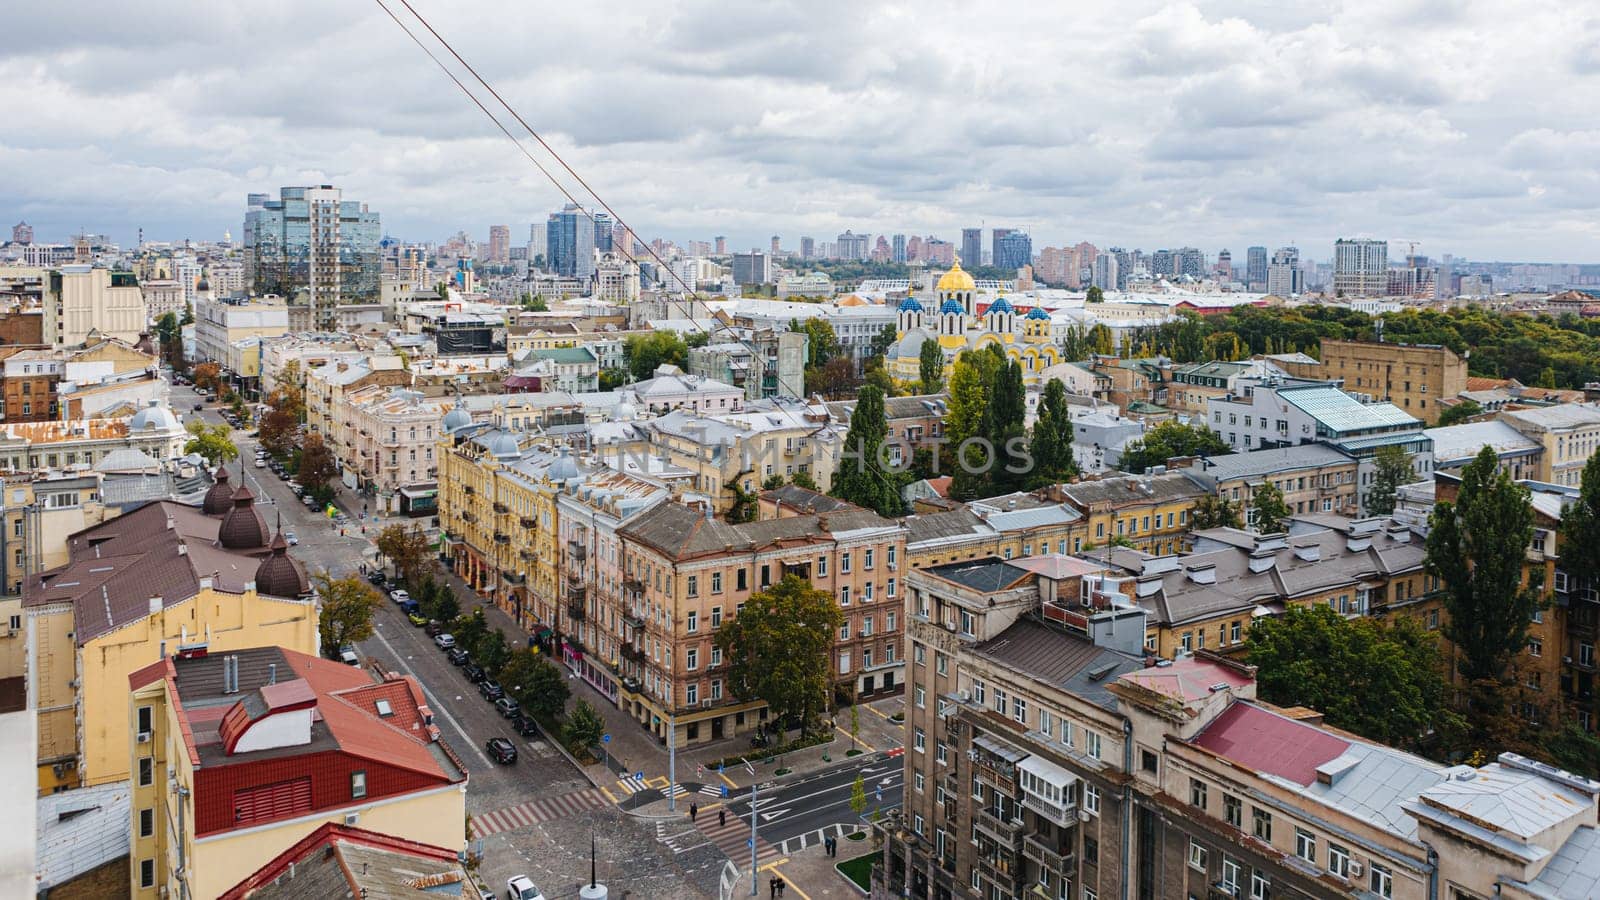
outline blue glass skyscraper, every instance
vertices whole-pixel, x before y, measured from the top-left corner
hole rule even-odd
[[[568,277],[588,278],[594,275],[595,224],[586,213],[573,204],[569,204],[561,211],[550,215],[547,224],[547,267],[555,274]]]

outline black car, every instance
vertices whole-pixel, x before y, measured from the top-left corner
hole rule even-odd
[[[478,665],[471,663],[467,663],[462,666],[462,672],[469,680],[476,684],[484,682],[487,678],[487,673]]]
[[[496,737],[486,742],[486,749],[491,757],[496,761],[502,764],[514,764],[517,760],[517,750],[514,744],[507,739]]]
[[[453,665],[458,666],[462,666],[469,662],[470,657],[467,651],[459,647],[455,647],[447,652],[447,659]]]
[[[520,736],[527,737],[535,737],[539,735],[539,729],[537,723],[530,717],[519,713],[510,720],[510,725]]]
[[[479,682],[480,693],[485,699],[494,700],[498,700],[504,696],[504,690],[498,683],[486,677]]]
[[[374,571],[368,575],[368,582],[375,586],[383,586],[387,581],[385,574],[381,571]]]

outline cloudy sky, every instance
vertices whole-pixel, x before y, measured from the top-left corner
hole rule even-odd
[[[1337,235],[1420,241],[1420,252],[1490,259],[1600,262],[1600,17],[1588,3],[1442,0],[961,2],[629,0],[525,4],[491,0],[411,0],[642,235],[688,239],[727,234],[736,247],[844,231],[931,233],[955,240],[964,224],[1025,226],[1035,244],[1231,247],[1293,243],[1322,259]],[[66,14],[46,3],[8,10],[0,53],[0,225],[26,218],[49,241],[84,228],[130,242],[141,225],[150,239],[215,238],[240,228],[246,192],[331,181],[381,212],[387,233],[421,241],[509,222],[518,236],[562,201],[558,193],[370,0],[280,0],[250,5],[197,0],[88,1]]]

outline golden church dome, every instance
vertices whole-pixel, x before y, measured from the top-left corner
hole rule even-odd
[[[976,287],[974,279],[962,268],[958,257],[952,268],[941,277],[937,283],[937,291],[942,292],[974,291]]]

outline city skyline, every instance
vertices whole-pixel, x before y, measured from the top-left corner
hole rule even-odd
[[[1001,29],[931,10],[878,6],[841,34],[827,10],[726,10],[703,4],[651,12],[624,2],[604,22],[573,8],[539,21],[483,3],[435,22],[643,236],[729,235],[731,247],[764,246],[769,235],[933,233],[952,241],[978,222],[1027,226],[1037,247],[1087,240],[1098,245],[1323,248],[1341,236],[1416,241],[1434,256],[1583,263],[1593,245],[1595,132],[1552,127],[1600,74],[1600,25],[1551,2],[1488,10],[1349,4],[1328,15],[1232,2],[1119,6],[1115,16],[1028,8]],[[131,244],[136,234],[212,239],[241,228],[238,197],[288,184],[334,183],[382,208],[389,232],[409,237],[449,232],[451,222],[537,222],[564,199],[485,123],[379,10],[298,4],[247,14],[174,1],[167,17],[102,6],[68,29],[41,11],[19,11],[16,33],[32,36],[0,62],[0,96],[28,127],[0,144],[0,214],[35,225],[42,240],[86,228]],[[625,43],[645,51],[574,77],[592,47]],[[691,102],[661,104],[640,83],[651,82]],[[180,62],[157,73],[144,64],[153,51]],[[1069,78],[1045,77],[1064,59],[1075,60]],[[342,72],[337,97],[325,90],[331,67]],[[1029,110],[1061,108],[1073,115],[1042,118]],[[1462,37],[1489,32],[1501,38],[1492,45]]]

